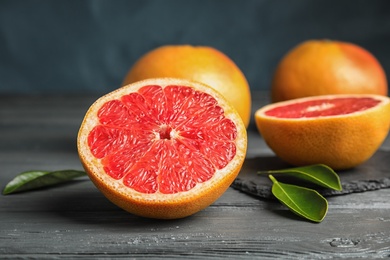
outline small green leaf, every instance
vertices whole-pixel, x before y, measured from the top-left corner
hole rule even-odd
[[[50,172],[46,171],[30,171],[24,172],[18,175],[12,180],[7,184],[3,191],[3,195],[24,191],[36,189],[44,187],[53,186],[53,185],[66,182],[78,177],[84,176],[87,174],[83,171],[69,170],[64,170],[60,171],[54,171]]]
[[[272,191],[273,195],[282,203],[286,206],[294,213],[309,220],[316,222],[321,222],[327,214],[328,208],[328,203],[326,199],[316,191],[314,190],[302,187],[278,182],[271,174],[269,177],[273,182]]]
[[[338,175],[329,167],[325,165],[321,164],[312,165],[308,166],[292,168],[288,169],[279,170],[263,171],[257,173],[262,174],[281,174],[298,178],[307,181],[311,182],[323,187],[332,189],[337,190],[342,190],[341,182]]]

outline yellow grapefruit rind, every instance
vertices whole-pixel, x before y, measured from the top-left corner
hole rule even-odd
[[[274,73],[271,86],[271,96],[273,102],[277,102],[311,96],[338,94],[374,94],[387,96],[388,92],[388,85],[385,71],[375,56],[367,50],[353,43],[329,40],[309,40],[299,44],[288,52],[281,60],[277,66]]]
[[[255,112],[255,119],[258,130],[270,148],[283,160],[293,165],[299,166],[320,163],[325,164],[336,170],[352,168],[368,160],[377,150],[385,139],[389,131],[390,123],[390,100],[388,97],[379,95],[360,95],[328,95],[313,97],[303,98],[271,104],[260,109]],[[381,101],[381,103],[374,107],[360,112],[355,112],[351,114],[325,117],[288,119],[278,118],[265,115],[265,112],[276,107],[321,98],[334,98],[336,97],[370,97]]]
[[[203,83],[213,88],[225,97],[235,108],[241,116],[246,127],[249,125],[251,114],[251,96],[249,84],[245,76],[238,66],[225,54],[214,48],[206,46],[178,45],[165,45],[152,50],[146,53],[141,57],[135,63],[128,72],[124,80],[124,85],[149,78],[165,77],[182,78]]]
[[[210,87],[203,84],[181,79],[167,78],[160,78],[158,79],[149,79],[133,83],[118,89],[98,99],[88,110],[79,130],[77,143],[80,160],[84,168],[92,181],[101,192],[113,203],[127,211],[136,215],[152,218],[163,219],[171,219],[182,218],[193,214],[207,207],[219,198],[227,189],[237,176],[241,168],[246,155],[247,141],[247,136],[245,126],[236,110],[218,93]],[[237,152],[235,156],[227,166],[221,170],[217,170],[211,179],[203,183],[198,183],[194,188],[189,191],[173,194],[163,194],[158,192],[153,194],[147,194],[138,192],[124,185],[121,180],[115,180],[105,173],[99,159],[95,158],[90,151],[88,144],[88,134],[98,122],[97,112],[102,105],[109,100],[118,99],[122,96],[136,91],[145,85],[159,85],[163,87],[169,85],[192,86],[199,90],[209,94],[216,98],[220,106],[224,108],[225,113],[225,117],[231,119],[236,125],[238,134],[236,140]]]

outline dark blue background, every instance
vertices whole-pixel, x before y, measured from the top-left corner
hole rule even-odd
[[[34,1],[2,0],[0,4],[0,95],[13,94],[31,95],[102,94],[120,86],[123,79],[130,66],[144,53],[158,46],[168,44],[188,44],[213,46],[231,57],[246,75],[252,89],[268,89],[276,64],[287,51],[300,42],[310,39],[332,39],[353,42],[367,49],[375,55],[384,67],[388,76],[390,72],[390,1],[385,0],[371,1],[323,1],[301,0],[296,1],[248,0],[148,0],[129,1],[107,0]]]

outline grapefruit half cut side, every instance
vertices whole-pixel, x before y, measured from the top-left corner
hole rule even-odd
[[[207,85],[182,79],[166,78],[156,78],[136,82],[118,89],[98,99],[88,110],[79,130],[77,143],[80,160],[93,183],[110,201],[129,212],[140,216],[163,219],[182,218],[193,214],[209,206],[223,194],[236,177],[245,159],[247,143],[247,136],[245,126],[236,110],[217,92]]]
[[[375,95],[344,95],[340,94],[310,97],[275,103],[264,107],[255,112],[255,117],[257,128],[267,144],[281,159],[293,165],[298,166],[321,163],[326,164],[334,169],[346,169],[354,167],[368,160],[382,144],[388,134],[390,125],[390,100],[387,96]]]

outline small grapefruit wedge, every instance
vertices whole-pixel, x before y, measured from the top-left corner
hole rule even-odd
[[[155,78],[132,83],[114,91],[98,99],[88,110],[79,130],[77,145],[80,159],[90,178],[97,187],[110,201],[129,212],[144,217],[163,219],[182,218],[193,214],[207,207],[222,195],[234,180],[240,170],[246,155],[247,135],[245,126],[236,110],[217,92],[207,85],[182,79],[166,78]]]
[[[375,95],[363,95],[331,95],[310,97],[275,103],[266,106],[256,111],[255,116],[257,128],[267,144],[281,159],[293,165],[299,166],[320,163],[326,164],[334,169],[346,169],[354,167],[368,160],[382,144],[388,134],[390,125],[390,100],[387,96]]]

